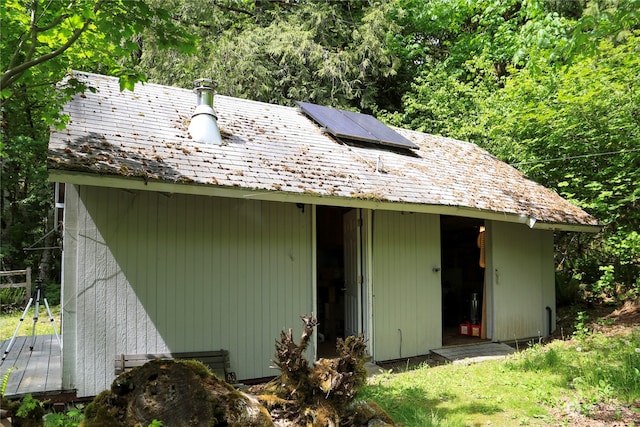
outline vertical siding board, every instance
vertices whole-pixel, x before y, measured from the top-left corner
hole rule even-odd
[[[185,265],[182,277],[183,279],[182,287],[185,291],[184,294],[184,305],[181,314],[185,321],[185,339],[184,348],[195,350],[203,334],[202,325],[198,324],[202,313],[200,302],[205,299],[202,293],[202,282],[197,278],[198,260],[198,254],[201,250],[200,245],[200,235],[198,231],[201,226],[199,222],[199,212],[201,209],[201,198],[195,198],[185,205],[185,224],[187,225],[185,234],[184,251],[188,255],[185,259]]]
[[[265,323],[263,330],[263,334],[267,344],[273,345],[275,339],[279,337],[270,337],[272,331],[279,330],[280,323],[278,318],[280,314],[279,305],[279,296],[278,292],[279,284],[276,265],[273,261],[275,244],[274,238],[277,233],[274,225],[274,218],[279,217],[274,205],[269,204],[267,222],[268,226],[264,227],[263,232],[265,236],[265,249],[262,254],[263,264],[263,270],[265,273],[264,285],[266,289],[267,296],[265,300],[269,303],[265,311],[267,321]],[[267,340],[267,336],[271,338],[271,341]]]
[[[85,204],[83,197],[84,189],[78,186],[78,210],[77,219],[78,223],[77,244],[77,265],[76,288],[74,297],[75,303],[76,323],[75,340],[77,347],[75,357],[75,370],[77,374],[76,382],[76,386],[81,389],[87,389],[85,368],[86,348],[85,336],[88,326],[84,311],[84,283],[86,283],[85,271],[87,266],[86,251],[86,218],[87,214]]]
[[[117,248],[117,223],[109,226],[103,237],[105,241],[104,247],[106,262],[106,276],[104,280],[105,292],[105,344],[103,352],[105,359],[105,364],[108,360],[108,355],[117,348],[118,344],[117,323],[118,316],[117,309],[117,286],[119,273],[117,264],[115,260],[113,251]],[[110,193],[103,196],[107,201],[107,205],[105,209],[105,217],[111,224],[111,219],[117,217],[119,203],[118,196]],[[110,382],[112,373],[105,370],[102,374],[104,383],[107,384]]]
[[[494,270],[494,321],[495,333],[492,339],[499,340],[508,340],[528,338],[537,336],[543,333],[546,313],[543,303],[543,296],[544,278],[549,273],[543,273],[543,265],[548,265],[549,259],[552,260],[553,252],[543,252],[539,250],[545,231],[532,230],[520,224],[513,224],[498,222],[492,222],[492,253]]]
[[[188,218],[185,215],[187,197],[181,195],[175,199],[177,205],[176,218],[176,260],[174,265],[175,275],[175,281],[174,285],[176,290],[175,295],[175,334],[171,338],[170,351],[178,351],[186,346],[186,337],[187,329],[185,324],[187,309],[185,301],[185,289],[186,285],[184,281],[187,258],[189,257],[186,232]]]
[[[209,261],[210,267],[208,285],[212,295],[211,302],[210,318],[212,331],[212,342],[221,344],[223,335],[223,326],[224,316],[223,309],[226,305],[221,294],[223,290],[223,285],[221,279],[221,270],[220,266],[224,249],[219,242],[220,234],[218,230],[220,226],[221,218],[220,211],[217,207],[216,199],[210,197],[208,205],[209,220],[208,235],[207,239],[211,247]]]
[[[91,321],[91,317],[87,316],[86,304],[88,293],[85,285],[89,282],[88,271],[91,262],[90,258],[89,247],[90,242],[87,238],[89,225],[86,203],[86,187],[80,187],[79,194],[80,192],[81,208],[79,214],[79,239],[78,252],[79,256],[78,283],[77,295],[76,299],[77,303],[78,321],[77,325],[78,329],[77,338],[78,342],[79,370],[80,374],[78,386],[85,388],[90,387],[89,380],[93,377],[88,374],[87,366],[89,362],[87,358],[92,357],[92,344],[86,338],[92,336],[93,328]]]
[[[431,268],[439,263],[439,237],[437,216],[421,214],[405,214],[394,212],[375,212],[373,263],[375,342],[375,359],[382,360],[424,354],[431,348],[439,347],[441,341],[440,277],[432,273]]]
[[[139,353],[144,352],[145,339],[145,335],[142,331],[144,327],[139,309],[139,303],[143,289],[140,280],[144,266],[141,259],[141,225],[144,226],[142,217],[146,216],[146,205],[140,200],[145,196],[140,192],[136,192],[132,209],[127,219],[130,223],[130,233],[128,236],[128,248],[129,256],[126,261],[126,272],[129,286],[128,291],[128,302],[127,313],[129,318],[128,331],[129,335],[128,340],[132,344],[131,353]]]
[[[92,369],[98,385],[107,386],[106,374],[102,368],[106,363],[106,350],[107,332],[108,326],[106,320],[107,302],[107,280],[108,282],[106,243],[102,233],[108,233],[109,229],[101,230],[96,226],[95,244],[95,280],[94,285],[96,297],[94,300],[95,322],[95,334],[92,338],[94,342],[95,353],[93,358],[94,362]],[[97,224],[103,223],[105,219],[104,217],[107,212],[107,207],[110,200],[106,197],[100,197],[95,200],[95,208],[93,209],[94,221]]]
[[[151,348],[154,352],[158,352],[158,344],[157,333],[158,327],[152,319],[160,319],[158,305],[158,269],[161,265],[158,263],[159,249],[159,229],[158,225],[159,195],[156,193],[147,193],[147,206],[154,206],[148,210],[146,228],[148,237],[145,263],[146,269],[146,276],[144,280],[147,285],[147,303],[145,306],[145,321],[147,341],[147,348]]]
[[[137,253],[137,248],[135,244],[135,234],[137,227],[137,222],[133,212],[137,209],[139,193],[133,194],[127,210],[123,212],[122,219],[123,224],[126,228],[126,233],[122,234],[124,239],[123,246],[123,254],[119,257],[125,272],[126,312],[126,335],[127,345],[125,353],[137,353],[137,343],[136,295],[129,282],[137,280],[134,274],[136,264],[138,265],[136,257]]]
[[[149,306],[150,299],[148,294],[149,282],[149,275],[148,254],[153,247],[153,237],[149,234],[148,223],[150,217],[149,196],[149,192],[138,192],[137,207],[139,214],[136,219],[135,241],[137,265],[135,268],[134,281],[133,285],[136,298],[136,312],[137,340],[136,353],[144,353],[149,347],[150,342],[147,332],[147,309],[152,310],[153,308]]]
[[[201,215],[200,221],[201,225],[200,235],[202,240],[201,244],[202,250],[199,256],[200,271],[201,275],[200,279],[202,292],[201,303],[203,307],[202,317],[204,337],[203,342],[215,342],[215,335],[213,317],[213,311],[216,309],[215,304],[215,290],[211,287],[212,273],[212,260],[211,260],[215,245],[210,239],[212,224],[211,218],[212,212],[209,198],[202,198]]]
[[[256,210],[256,214],[259,224],[251,229],[251,235],[249,245],[249,267],[247,272],[249,293],[251,294],[251,302],[248,307],[252,314],[252,322],[250,327],[251,347],[251,354],[263,354],[261,336],[261,329],[263,290],[259,276],[260,260],[260,251],[262,250],[261,231],[264,227],[264,202],[254,203]]]
[[[137,219],[136,242],[138,266],[136,268],[135,281],[134,285],[137,298],[136,311],[138,342],[136,351],[140,353],[145,351],[150,348],[150,338],[147,333],[147,310],[153,311],[149,292],[150,284],[148,257],[149,251],[153,251],[153,236],[149,234],[148,222],[150,218],[149,192],[140,192],[138,199],[138,207],[140,214]]]
[[[407,298],[403,303],[410,309],[405,311],[405,325],[407,335],[410,339],[406,351],[410,354],[421,354],[426,352],[419,349],[419,343],[421,340],[418,334],[417,325],[421,325],[422,316],[418,306],[426,303],[423,299],[418,299],[418,294],[423,285],[418,279],[418,272],[424,264],[424,260],[420,260],[418,255],[423,255],[422,248],[418,247],[416,243],[416,238],[423,231],[418,220],[419,214],[405,214],[403,219],[406,223],[407,227],[404,229],[406,246],[404,250],[399,248],[397,255],[399,257],[407,257],[406,263],[411,267],[406,270],[407,273],[406,282],[416,284],[407,291]],[[409,313],[411,312],[416,313],[415,319],[412,323]]]
[[[209,311],[212,309],[212,301],[214,296],[208,284],[210,279],[208,273],[210,268],[207,262],[207,257],[210,252],[210,244],[205,237],[208,232],[209,225],[207,221],[208,211],[207,198],[199,197],[199,209],[196,213],[198,226],[196,232],[198,243],[198,250],[194,258],[196,262],[196,266],[194,270],[194,280],[196,280],[200,295],[196,297],[196,302],[199,306],[200,314],[199,319],[199,323],[195,330],[201,330],[204,336],[197,342],[198,349],[205,350],[210,350],[202,345],[211,342],[212,335],[211,335]],[[192,335],[197,336],[197,334]]]
[[[83,287],[81,300],[81,312],[85,320],[86,319],[82,334],[84,359],[83,364],[86,381],[84,386],[93,387],[96,379],[94,374],[95,370],[96,342],[97,329],[96,320],[96,301],[97,297],[96,286],[96,261],[97,231],[96,226],[91,216],[89,209],[93,208],[95,202],[97,198],[92,192],[87,191],[84,186],[83,197],[86,209],[83,216],[84,228],[84,232],[82,236],[84,243],[84,254],[83,281],[81,282]]]
[[[114,241],[110,249],[111,249],[117,269],[117,275],[115,279],[115,305],[116,315],[114,319],[116,340],[116,345],[114,350],[124,353],[128,347],[127,338],[127,299],[128,289],[124,266],[120,259],[126,259],[127,255],[126,251],[127,245],[126,237],[128,233],[127,223],[123,218],[123,214],[131,202],[131,195],[121,192],[114,199],[118,200],[117,205],[113,205],[116,211],[110,214],[110,221],[116,222],[116,226],[114,230]]]
[[[232,306],[231,299],[231,287],[230,278],[231,262],[232,258],[231,253],[231,243],[229,235],[231,226],[230,221],[234,213],[230,211],[230,203],[225,199],[217,200],[216,209],[219,220],[217,229],[216,229],[218,236],[216,241],[220,249],[221,256],[219,262],[219,292],[220,304],[219,317],[222,333],[221,346],[231,351],[232,364],[238,365],[236,356],[231,349],[235,343],[230,333],[231,329],[230,320],[230,310]]]
[[[158,315],[155,321],[158,331],[163,331],[165,334],[169,327],[168,319],[169,315],[168,296],[167,297],[168,288],[167,284],[169,271],[168,270],[169,260],[168,253],[170,245],[168,241],[168,216],[167,207],[168,201],[166,196],[156,197],[157,203],[157,262],[155,288],[157,305],[156,308]],[[161,335],[157,337],[156,348],[156,352],[168,352],[162,336],[162,332],[159,332]]]
[[[75,298],[76,302],[77,322],[77,332],[76,336],[77,344],[77,352],[76,359],[78,376],[77,381],[77,386],[81,388],[87,388],[86,380],[87,380],[86,370],[87,344],[85,338],[88,335],[87,330],[90,326],[84,311],[85,309],[85,292],[84,285],[87,281],[86,273],[87,265],[87,242],[86,238],[87,218],[86,203],[83,198],[85,192],[83,187],[79,187],[78,191],[79,195],[78,230],[78,259],[77,288]]]
[[[268,261],[266,257],[269,252],[269,224],[271,220],[271,205],[266,203],[262,207],[262,215],[265,226],[261,227],[259,231],[260,244],[258,253],[255,255],[259,263],[256,267],[260,273],[259,284],[261,292],[261,299],[260,308],[262,321],[257,329],[259,333],[258,339],[260,342],[260,354],[264,354],[269,344],[268,334],[271,325],[270,318],[271,307],[272,303],[271,294],[267,285],[270,281],[270,271]]]
[[[77,350],[77,320],[78,316],[77,307],[77,291],[80,262],[78,262],[78,252],[79,241],[78,230],[80,226],[79,218],[80,202],[78,193],[79,189],[77,185],[67,185],[65,194],[64,227],[63,271],[62,298],[62,328],[61,332],[63,337],[72,337],[64,342],[62,359],[63,369],[62,387],[66,389],[72,389],[76,387],[76,379],[79,375],[77,371],[79,364]]]
[[[250,310],[250,300],[253,296],[248,292],[247,271],[250,262],[249,255],[249,249],[251,245],[249,238],[249,230],[253,227],[252,209],[261,202],[253,202],[241,201],[238,207],[239,211],[237,227],[237,254],[235,270],[235,282],[239,291],[237,294],[237,302],[233,305],[241,310]],[[238,328],[238,351],[239,363],[242,365],[248,365],[249,355],[252,353],[249,342],[252,338],[249,324],[253,324],[253,317],[254,313],[246,311],[245,315],[236,321]]]
[[[282,206],[287,217],[294,219],[289,223],[294,224],[295,228],[287,230],[287,234],[289,239],[285,261],[289,266],[288,270],[289,274],[289,288],[291,297],[291,303],[293,307],[297,307],[297,311],[292,312],[291,324],[297,327],[299,337],[302,330],[302,323],[299,316],[311,314],[308,307],[309,303],[303,299],[306,294],[306,286],[301,280],[299,273],[299,264],[302,260],[299,251],[299,240],[304,232],[300,221],[306,214],[292,204],[286,204]]]
[[[167,344],[167,340],[178,335],[177,318],[178,311],[176,301],[179,292],[177,266],[182,249],[178,245],[178,209],[179,203],[178,196],[174,195],[167,202],[167,235],[167,243],[166,247],[167,255],[166,275],[167,297],[167,305],[164,317],[167,323],[164,336],[165,346],[167,351],[173,351]]]

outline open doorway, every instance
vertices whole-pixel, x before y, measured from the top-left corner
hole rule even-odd
[[[483,311],[484,273],[484,259],[481,263],[480,234],[484,232],[484,221],[471,218],[448,216],[441,216],[442,304],[443,346],[457,345],[478,341],[485,335],[482,329],[486,316]]]
[[[318,336],[318,357],[335,357],[336,339],[345,337],[345,276],[344,253],[344,215],[350,208],[316,206],[317,263],[317,310],[319,324],[317,328]]]

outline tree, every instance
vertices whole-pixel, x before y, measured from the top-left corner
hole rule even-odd
[[[592,298],[634,297],[640,293],[640,248],[638,208],[639,132],[638,39],[634,32],[640,28],[640,0],[617,2],[605,0],[566,2],[550,1],[429,1],[399,0],[403,13],[396,12],[403,32],[396,39],[395,50],[413,76],[410,88],[403,95],[403,111],[386,114],[386,119],[396,124],[476,142],[506,161],[514,164],[534,179],[552,188],[593,214],[606,225],[598,237],[574,234],[558,235],[560,282],[581,284]]]
[[[310,1],[284,2],[275,1],[243,2],[218,0],[204,7],[206,16],[199,12],[191,17],[191,28],[201,34],[202,40],[195,55],[185,56],[169,51],[160,54],[151,45],[143,52],[141,66],[155,82],[190,87],[195,77],[213,77],[218,83],[218,91],[222,94],[291,106],[297,100],[371,111],[382,104],[399,103],[395,81],[399,63],[388,45],[390,35],[398,31],[398,26],[385,16],[391,9],[391,3]],[[181,4],[182,15],[193,9],[193,0],[183,0]]]
[[[394,124],[403,125],[419,130],[477,142],[484,138],[484,133],[476,121],[484,98],[499,90],[510,73],[524,67],[539,55],[568,37],[571,19],[564,15],[575,13],[574,9],[566,7],[566,3],[513,0],[485,0],[470,2],[463,0],[436,0],[427,2],[412,0],[399,0],[396,14],[403,32],[396,37],[395,48],[412,80],[403,97],[403,110],[385,117]]]
[[[605,226],[600,237],[588,244],[574,235],[561,241],[565,279],[594,284],[589,290],[596,297],[633,296],[640,292],[640,209],[640,139],[640,57],[638,47],[640,40],[639,33],[629,35],[616,45],[605,39],[599,42],[597,55],[582,55],[574,57],[570,65],[561,67],[542,62],[534,69],[522,70],[507,81],[505,88],[487,100],[483,112],[483,125],[488,131],[489,148],[497,155],[514,163],[533,179],[559,191],[562,195],[595,215]]]
[[[147,28],[158,34],[155,40],[159,47],[177,46],[184,50],[192,44],[193,38],[179,29],[172,20],[167,10],[149,5],[143,1],[109,0],[28,1],[5,0],[0,12],[0,69],[0,110],[2,114],[0,133],[1,190],[0,207],[0,264],[2,269],[24,268],[25,264],[35,267],[42,253],[25,254],[21,248],[30,246],[54,227],[47,219],[51,210],[52,189],[46,180],[46,156],[49,126],[55,123],[64,126],[64,116],[60,114],[65,99],[86,89],[82,83],[72,78],[67,79],[65,85],[55,86],[74,68],[120,76],[122,89],[132,89],[136,81],[143,80],[144,76],[134,68],[139,59],[136,53],[143,41],[139,35]]]

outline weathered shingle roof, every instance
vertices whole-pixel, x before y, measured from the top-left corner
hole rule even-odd
[[[151,84],[137,85],[134,92],[120,92],[118,79],[92,74],[76,73],[75,77],[85,80],[98,91],[76,96],[66,107],[70,122],[65,130],[51,132],[48,165],[52,179],[64,182],[127,186],[126,182],[143,182],[159,191],[211,194],[216,189],[231,189],[257,192],[256,197],[268,198],[278,194],[287,196],[289,200],[320,204],[357,206],[357,202],[375,203],[375,208],[441,212],[487,218],[500,214],[510,221],[547,224],[553,228],[587,229],[598,226],[597,220],[550,190],[526,178],[518,171],[471,143],[402,129],[395,129],[421,148],[417,151],[393,151],[383,147],[347,145],[323,133],[320,127],[294,108],[216,95],[215,106],[224,145],[202,145],[189,140],[187,126],[197,98],[190,90]]]

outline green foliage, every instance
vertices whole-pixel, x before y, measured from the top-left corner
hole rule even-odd
[[[36,253],[24,253],[23,248],[29,247],[46,232],[46,213],[50,210],[53,193],[51,185],[46,181],[46,139],[35,139],[32,135],[45,131],[45,127],[33,122],[29,109],[21,110],[19,106],[26,106],[28,100],[5,107],[5,118],[13,123],[12,129],[6,128],[4,134],[5,147],[4,158],[0,159],[2,166],[0,173],[3,193],[0,205],[2,220],[2,236],[0,243],[0,262],[4,269],[23,269],[27,267],[36,267],[35,262]]]
[[[2,378],[2,382],[0,386],[0,398],[4,397],[6,389],[9,380],[10,374],[17,368],[13,367],[10,367],[5,373]]]
[[[611,337],[598,333],[589,332],[583,325],[575,336],[576,341],[572,342],[557,341],[545,347],[535,346],[523,352],[507,364],[509,368],[517,371],[559,374],[566,387],[576,391],[578,400],[587,414],[594,404],[614,400],[629,403],[637,402],[640,397],[640,331],[635,331],[628,336],[624,335]],[[582,321],[586,320],[583,314]]]
[[[170,46],[180,52],[191,50],[195,39],[176,25],[168,11],[161,5],[152,5],[144,1],[110,0],[83,0],[68,2],[38,0],[32,1],[5,0],[0,11],[0,110],[3,118],[0,122],[1,195],[0,200],[0,270],[21,269],[30,266],[36,271],[44,252],[38,251],[24,252],[22,248],[27,248],[47,235],[54,227],[51,202],[54,189],[47,182],[46,160],[49,126],[63,127],[67,119],[62,113],[62,105],[73,95],[94,88],[88,88],[72,76],[60,83],[74,68],[119,76],[122,89],[132,89],[136,81],[144,80],[144,75],[136,68],[139,58],[138,52],[143,41],[140,36],[145,30],[157,34],[153,41],[158,50]],[[41,246],[56,246],[57,235],[52,234]],[[54,266],[53,271],[41,271],[47,280],[50,276],[58,277]]]
[[[122,0],[98,1],[83,0],[71,3],[37,1],[31,2],[21,2],[17,0],[8,0],[2,10],[0,19],[3,23],[0,44],[0,53],[2,73],[0,84],[5,102],[13,96],[18,85],[33,87],[51,86],[59,81],[70,68],[76,66],[103,72],[110,71],[121,77],[123,88],[130,88],[132,83],[143,77],[132,68],[131,56],[139,49],[139,36],[145,29],[154,31],[159,36],[153,41],[161,48],[171,45],[184,51],[189,49],[193,39],[174,24],[167,10],[160,7],[153,7],[144,1],[132,2]]]
[[[559,282],[577,290],[576,282],[582,283],[586,298],[613,301],[637,296],[640,277],[640,255],[637,242],[640,219],[637,207],[640,189],[640,148],[637,137],[640,133],[639,40],[636,31],[640,28],[638,0],[622,2],[491,1],[430,1],[400,0],[394,16],[403,31],[394,37],[394,50],[401,59],[400,73],[411,76],[411,84],[403,96],[403,111],[384,112],[383,118],[393,124],[476,142],[505,161],[514,164],[534,180],[554,189],[601,220],[606,226],[598,237],[561,233],[557,235]],[[558,292],[570,300],[569,289]]]
[[[44,420],[44,427],[75,427],[79,426],[82,420],[84,419],[82,407],[73,407],[65,412],[57,413],[52,413],[45,415]]]
[[[34,398],[31,394],[28,394],[22,398],[21,403],[17,410],[15,416],[25,418],[32,417],[36,414],[43,413],[44,402]]]
[[[6,288],[4,289],[0,289],[0,306],[4,311],[4,305],[12,306],[18,304],[20,304],[26,300],[26,288]]]
[[[586,54],[592,56],[598,56],[600,41],[604,39],[613,43],[623,42],[633,31],[640,29],[640,0],[610,1],[604,0],[592,0],[587,2],[583,12],[573,30],[572,36],[565,44],[560,46],[558,53],[570,62],[576,57]]]
[[[540,65],[539,70],[523,69],[506,81],[505,87],[486,100],[482,121],[488,130],[487,147],[503,159],[516,163],[527,175],[549,187],[555,188],[565,197],[592,213],[606,225],[599,239],[587,244],[582,239],[567,235],[559,236],[559,246],[562,252],[572,254],[561,259],[560,267],[571,277],[583,271],[582,281],[593,284],[600,280],[588,294],[611,298],[615,295],[637,294],[637,282],[640,275],[637,231],[640,224],[640,211],[636,208],[640,197],[640,147],[636,135],[640,134],[639,104],[640,96],[640,60],[637,35],[629,35],[624,42],[614,46],[605,40],[600,43],[599,56],[576,58],[570,66],[556,68],[550,65]],[[608,275],[602,278],[601,267],[605,267]]]
[[[586,338],[591,332],[589,326],[589,315],[583,311],[579,311],[576,317],[576,321],[574,325],[574,332],[573,336],[578,339]]]
[[[249,9],[234,2],[219,1],[206,7],[208,16],[197,15],[197,23],[191,23],[190,30],[199,32],[202,38],[196,54],[189,56],[180,56],[170,52],[157,52],[153,46],[145,46],[141,66],[149,71],[150,78],[156,82],[191,87],[194,77],[211,76],[218,81],[218,91],[222,94],[287,105],[292,105],[294,100],[302,100],[348,108],[373,109],[382,101],[398,97],[389,85],[397,72],[398,62],[387,45],[389,35],[398,31],[398,27],[385,17],[392,5],[387,2],[371,5],[367,2],[327,2],[301,1],[279,6]],[[183,0],[176,7],[178,13],[185,14],[193,9],[193,1]]]

